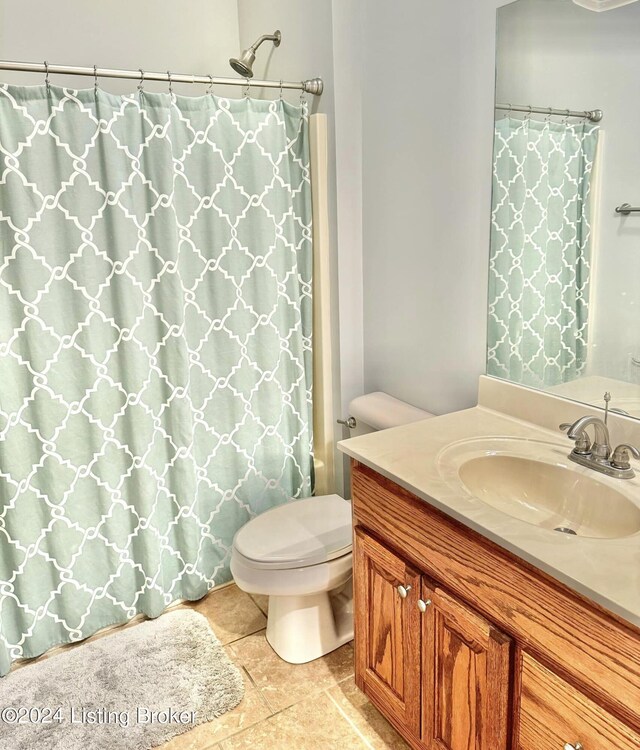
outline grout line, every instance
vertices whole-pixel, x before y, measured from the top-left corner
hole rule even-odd
[[[258,688],[257,693],[259,698],[265,705],[268,711],[270,712],[269,715],[258,721],[255,725],[262,723],[266,721],[274,716],[280,712],[273,711],[272,707],[269,704],[262,692]]]
[[[370,750],[374,750],[374,745],[364,736],[359,728],[332,696],[327,688],[325,692],[330,700],[355,733]]]
[[[284,708],[277,709],[276,711],[269,701],[268,697],[265,693],[263,689],[258,688],[263,698],[269,709],[272,713],[272,717],[277,715],[291,706],[288,706]],[[294,705],[296,704],[291,704]]]
[[[254,729],[271,721],[276,716],[293,707],[289,706],[279,710],[250,725],[241,728],[229,734],[224,740],[220,741],[219,748],[216,745],[211,748],[206,748],[203,750],[223,750],[226,741],[238,735]],[[272,710],[263,696],[260,693],[260,697],[267,706],[270,711]]]
[[[220,645],[227,646],[235,644],[244,639],[257,634],[258,633],[265,631],[265,627],[261,626],[256,630],[246,633],[242,635],[238,635],[238,637],[226,642]],[[213,630],[213,624],[212,627]]]
[[[268,597],[267,600],[267,611],[265,611],[251,594],[249,594],[250,597],[254,604],[255,604],[265,617],[269,616],[268,615]]]
[[[343,709],[338,704],[329,693],[329,688],[307,695],[299,701],[276,711],[269,716],[264,718],[252,725],[245,727],[230,735],[220,743],[219,750],[224,750],[225,745],[225,741],[237,735],[242,733],[270,723],[279,715],[292,709],[299,703],[316,695],[325,694],[354,733],[368,750],[375,750],[375,747],[367,737],[363,735],[359,728]],[[215,746],[212,748],[206,748],[206,750],[216,750]],[[265,696],[265,702],[268,702]]]
[[[298,697],[289,705],[277,708],[272,705],[269,699],[269,688],[273,687],[270,683],[259,685],[256,681],[236,650],[240,642],[246,638],[253,637],[258,633],[265,633],[265,627],[253,633],[249,633],[225,645],[231,653],[233,663],[247,676],[250,683],[256,690],[259,697],[269,712],[269,715],[248,726],[240,728],[236,731],[231,733],[221,741],[219,747],[206,748],[206,750],[224,750],[226,741],[246,731],[266,724],[280,714],[287,711],[302,702],[320,695],[326,693],[334,706],[338,709],[342,717],[346,720],[350,727],[364,743],[364,747],[373,750],[374,746],[362,735],[353,723],[327,692],[348,680],[352,682],[354,678],[353,672],[340,680],[334,680],[332,684],[313,690]]]
[[[256,722],[255,723],[240,727],[226,735],[224,739],[219,741],[219,743],[210,747],[208,746],[202,749],[205,750],[222,750],[226,741],[237,735],[254,728],[263,724],[274,716],[274,712],[269,714]],[[269,711],[272,709],[267,704],[259,690],[258,692],[258,697],[266,706]]]
[[[260,697],[262,697],[261,692],[259,687],[248,670],[243,664],[240,668],[246,675],[248,680],[253,686],[260,694]],[[268,708],[271,710],[269,705]]]
[[[262,688],[256,686],[261,693],[270,710],[273,712],[272,715],[276,715],[293,707],[306,700],[317,696],[335,687],[341,683],[335,683],[327,687],[314,689],[309,692],[303,694],[288,705],[280,708],[275,709],[269,701],[269,698],[267,692],[270,685],[266,685]]]
[[[348,681],[352,684],[355,684],[355,673],[352,673],[352,674],[336,682],[336,686],[342,685],[344,683]]]

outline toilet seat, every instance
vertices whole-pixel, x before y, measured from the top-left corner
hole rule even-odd
[[[336,494],[299,500],[279,506],[257,516],[240,529],[234,540],[234,548],[247,564],[259,569],[285,570],[320,565],[350,554],[352,546],[351,504]]]

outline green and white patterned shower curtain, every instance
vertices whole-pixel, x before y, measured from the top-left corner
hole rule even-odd
[[[176,599],[196,599],[229,577],[228,564],[233,533],[252,516],[286,500],[311,494],[312,458],[311,413],[311,211],[306,111],[281,101],[231,100],[206,96],[195,98],[143,93],[118,98],[101,91],[1,85],[0,100],[0,673],[6,673],[13,659],[37,655],[56,644],[80,639],[109,624],[124,622],[140,612],[155,616]]]
[[[494,153],[492,222],[489,279],[488,348],[487,373],[533,387],[552,386],[572,380],[583,373],[587,359],[589,298],[591,255],[590,187],[599,129],[587,123],[570,124],[507,118],[496,122]]]

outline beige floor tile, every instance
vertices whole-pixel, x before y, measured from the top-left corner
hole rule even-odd
[[[264,595],[256,594],[250,594],[250,596],[255,603],[266,616],[268,613],[268,609],[269,597]]]
[[[371,747],[368,743],[339,711],[335,703],[324,692],[306,699],[238,734],[222,742],[219,750],[358,750]]]
[[[201,600],[188,605],[189,606],[207,617],[212,628],[222,644],[227,644],[263,629],[266,625],[266,617],[248,595],[234,585],[213,591]]]
[[[309,695],[334,686],[353,675],[353,646],[348,644],[322,658],[304,665],[294,665],[286,663],[276,655],[267,642],[264,633],[260,632],[233,643],[230,649],[231,657],[235,664],[245,668],[273,711],[279,711],[301,700]]]
[[[357,688],[353,680],[349,679],[326,691],[341,713],[367,742],[369,747],[373,750],[409,750],[409,746],[362,692]]]
[[[212,750],[219,746],[216,744],[211,744],[216,741],[208,737],[206,732],[208,725],[207,724],[196,727],[189,731],[175,737],[167,743],[159,746],[158,750]]]
[[[265,719],[272,714],[264,699],[243,670],[245,696],[238,706],[210,722],[198,726],[188,732],[178,736],[165,745],[161,746],[161,750],[212,750],[220,741]],[[227,646],[227,653],[233,658]]]

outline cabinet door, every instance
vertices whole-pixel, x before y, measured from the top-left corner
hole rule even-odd
[[[510,666],[511,640],[481,617],[455,598],[423,579],[422,603],[418,603],[424,611],[422,615],[422,739],[428,750],[505,750],[508,746]]]
[[[355,653],[356,684],[400,729],[406,730],[418,739],[420,732],[420,619],[417,603],[420,592],[420,576],[399,557],[357,528],[355,534],[354,579]]]

